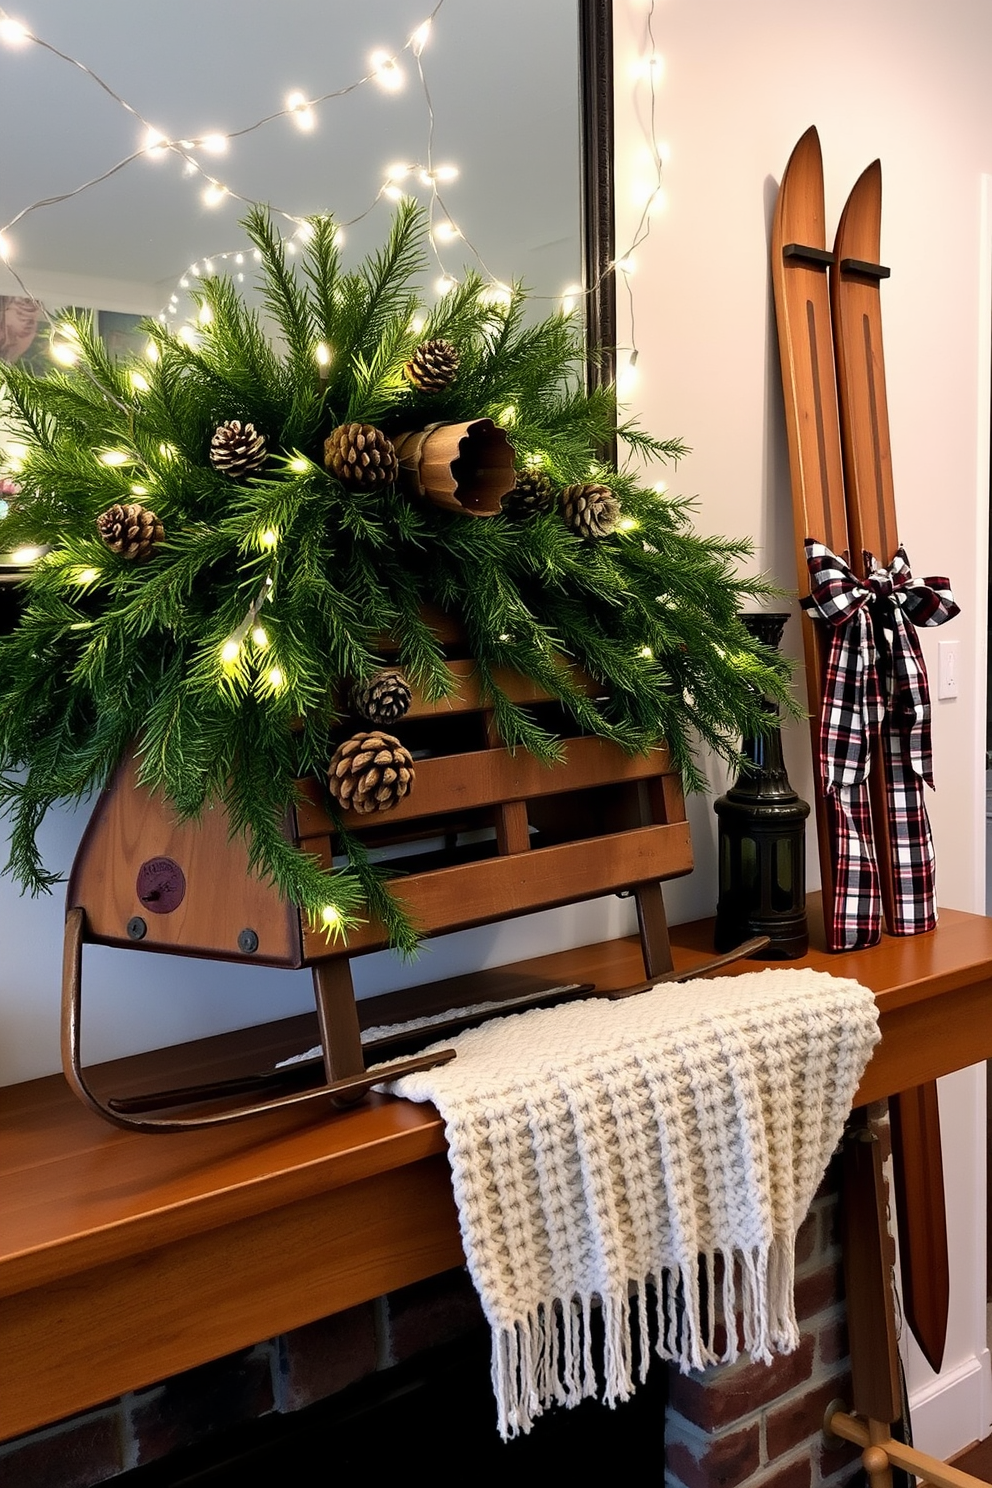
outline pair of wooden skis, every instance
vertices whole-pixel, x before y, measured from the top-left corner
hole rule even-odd
[[[879,285],[889,272],[880,266],[881,170],[877,160],[859,178],[843,211],[832,252],[826,246],[822,159],[817,131],[811,127],[796,145],[782,180],[773,222],[772,267],[789,447],[800,593],[810,592],[805,539],[819,540],[836,555],[850,554],[850,565],[861,580],[863,549],[884,566],[892,564],[898,545],[885,387]],[[890,1100],[904,1313],[931,1367],[939,1371],[946,1337],[949,1279],[937,1091],[933,1082]],[[891,837],[880,739],[874,738],[870,778],[871,815],[884,913],[890,932],[895,925]],[[825,624],[806,618],[803,633],[815,762],[828,647]],[[829,920],[836,887],[828,808],[817,778],[817,819],[825,915]]]

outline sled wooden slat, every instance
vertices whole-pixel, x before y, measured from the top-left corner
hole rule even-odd
[[[398,879],[393,890],[425,935],[501,920],[519,913],[561,905],[630,887],[642,882],[679,876],[692,870],[688,823],[660,825],[452,867]],[[385,944],[384,930],[373,922],[351,935],[342,953],[353,954],[380,948]],[[322,933],[303,928],[304,956],[313,959],[333,953]]]
[[[590,736],[567,741],[565,762],[547,766],[521,749],[513,753],[501,748],[417,761],[414,790],[385,817],[360,817],[349,823],[353,827],[395,825],[443,813],[457,812],[621,782],[653,781],[671,769],[667,751],[659,749],[648,755],[627,755],[614,744]],[[334,825],[323,808],[321,784],[312,780],[300,783],[304,796],[297,808],[297,836],[302,842],[331,833]]]

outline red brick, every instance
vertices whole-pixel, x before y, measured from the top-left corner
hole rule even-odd
[[[842,1267],[830,1264],[808,1275],[797,1278],[795,1288],[796,1318],[801,1321],[814,1316],[844,1298],[844,1289]]]
[[[834,1398],[850,1398],[850,1377],[846,1374],[838,1374],[798,1397],[768,1411],[766,1418],[766,1443],[768,1459],[772,1460],[787,1455],[803,1442],[810,1441],[820,1443],[825,1409]]]
[[[290,1331],[281,1338],[281,1410],[291,1412],[327,1398],[374,1371],[377,1354],[373,1308],[369,1303]]]
[[[701,1452],[698,1456],[689,1441],[672,1430],[670,1422],[666,1430],[666,1468],[688,1488],[734,1488],[752,1475],[759,1466],[760,1440],[757,1422],[746,1429],[704,1438],[698,1445]]]
[[[12,1488],[86,1488],[116,1476],[124,1469],[122,1450],[123,1436],[120,1408],[116,1405],[98,1413],[78,1417],[59,1427],[33,1433],[13,1440],[0,1448],[0,1481]]]
[[[259,1417],[274,1409],[271,1348],[268,1343],[221,1358],[172,1377],[163,1383],[133,1395],[130,1414],[139,1464],[153,1461],[225,1429]]]
[[[824,1441],[819,1448],[819,1469],[821,1479],[825,1479],[845,1468],[852,1469],[851,1478],[861,1471],[861,1449],[853,1443],[844,1442],[834,1445],[829,1445]],[[850,1480],[845,1478],[845,1482]]]
[[[728,1366],[717,1366],[707,1371],[684,1375],[671,1371],[670,1384],[670,1401],[673,1408],[702,1430],[713,1431],[743,1418],[808,1380],[812,1371],[815,1339],[809,1335],[802,1338],[798,1349],[790,1355],[776,1356],[770,1366],[743,1360]]]
[[[812,1455],[807,1453],[790,1463],[774,1469],[756,1480],[755,1488],[811,1488],[812,1474]]]
[[[846,1359],[849,1353],[849,1342],[845,1316],[841,1316],[822,1324],[818,1331],[820,1364],[831,1365]]]
[[[796,1268],[800,1267],[812,1259],[818,1248],[819,1222],[819,1216],[816,1209],[811,1209],[797,1232],[795,1248],[795,1258]]]
[[[453,1341],[484,1325],[484,1317],[478,1296],[466,1272],[460,1268],[389,1294],[387,1298],[389,1363],[398,1363],[423,1350]]]

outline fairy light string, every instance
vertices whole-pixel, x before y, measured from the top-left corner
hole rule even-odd
[[[441,273],[435,288],[442,295],[459,282],[444,261],[443,245],[463,242],[488,280],[487,295],[493,304],[509,303],[513,291],[487,265],[482,253],[450,211],[438,187],[460,175],[457,166],[436,162],[434,153],[435,111],[423,59],[435,21],[446,1],[437,0],[430,12],[399,48],[374,51],[367,70],[345,86],[311,97],[298,90],[290,91],[282,108],[272,109],[248,124],[195,136],[167,137],[93,68],[41,36],[0,7],[0,42],[12,47],[35,45],[83,74],[145,130],[139,147],[76,187],[27,204],[0,227],[0,257],[26,298],[34,298],[11,259],[15,256],[10,231],[33,214],[83,195],[137,162],[171,154],[182,161],[184,174],[198,179],[204,204],[215,207],[229,199],[251,208],[257,201],[234,188],[199,159],[196,153],[223,154],[231,141],[241,140],[279,120],[290,119],[303,133],[315,128],[320,107],[374,83],[391,92],[405,84],[400,59],[408,52],[413,60],[424,103],[427,130],[424,162],[413,160],[389,167],[366,208],[339,226],[347,229],[368,217],[382,199],[397,200],[415,183],[429,191],[430,245]],[[632,255],[650,234],[652,214],[662,201],[663,152],[657,137],[656,110],[661,61],[656,52],[653,25],[657,0],[650,0],[646,21],[647,73],[650,96],[648,144],[655,174],[631,242],[601,273],[593,285],[570,284],[558,295],[533,295],[533,300],[558,300],[564,313],[571,313],[580,297],[587,297],[611,273],[619,273],[627,296],[630,330],[627,372],[632,372],[637,363]],[[216,273],[216,261],[235,266],[235,279],[243,283],[244,250],[229,248],[198,257],[177,278],[177,289],[189,290],[193,280]],[[307,229],[306,217],[285,207],[271,207],[274,214],[293,226],[286,239],[289,252],[295,251],[295,238]],[[174,293],[158,316],[164,324],[178,316],[179,296]]]

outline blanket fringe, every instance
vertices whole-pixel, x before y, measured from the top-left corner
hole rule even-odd
[[[510,1324],[492,1326],[492,1376],[500,1434],[504,1440],[529,1432],[535,1419],[551,1403],[570,1409],[586,1398],[597,1397],[610,1408],[631,1398],[636,1383],[645,1381],[652,1352],[686,1372],[736,1360],[742,1351],[755,1360],[770,1363],[774,1353],[786,1353],[798,1346],[799,1334],[794,1308],[794,1236],[774,1238],[768,1246],[729,1253],[716,1249],[700,1254],[698,1267],[682,1267],[632,1282],[626,1295],[577,1294],[564,1306],[554,1299]],[[717,1347],[719,1325],[737,1317],[741,1327],[724,1326],[721,1349]],[[594,1314],[601,1342],[594,1345]]]

